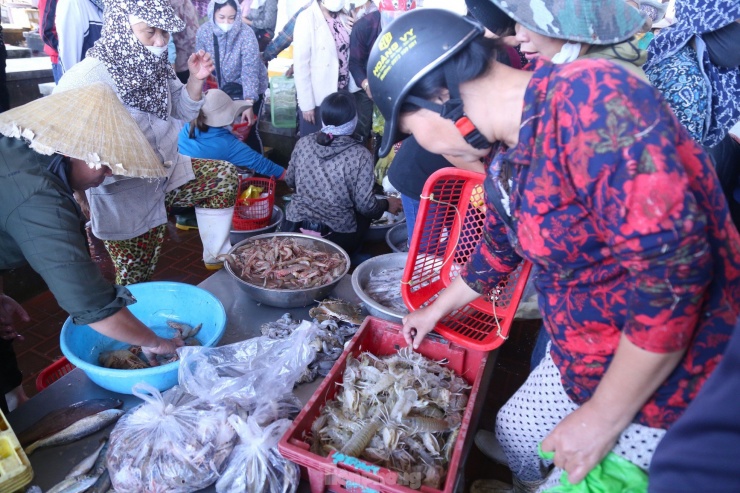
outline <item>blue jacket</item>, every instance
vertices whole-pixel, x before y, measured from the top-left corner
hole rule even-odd
[[[206,133],[195,128],[195,138],[189,138],[190,122],[181,129],[178,138],[178,147],[181,154],[195,158],[222,160],[230,162],[238,167],[251,169],[260,174],[280,178],[284,172],[284,168],[261,155],[237,138],[226,127],[210,127]]]

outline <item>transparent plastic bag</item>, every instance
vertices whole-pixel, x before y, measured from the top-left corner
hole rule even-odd
[[[180,349],[179,383],[188,392],[213,402],[232,401],[246,408],[260,401],[270,399],[290,392],[314,359],[318,348],[316,342],[316,329],[310,324],[302,324],[288,338],[274,340],[264,336],[229,345],[214,348],[198,347],[185,347]]]
[[[225,406],[216,406],[190,395],[177,386],[162,394],[149,384],[136,384],[132,393],[146,402],[132,410],[120,419],[111,433],[107,464],[112,484],[117,493],[152,491],[167,491],[173,493],[197,491],[214,483],[219,476],[219,471],[232,451],[237,438],[234,429],[226,420],[230,413]]]
[[[287,419],[280,419],[263,428],[252,415],[245,421],[234,415],[229,417],[229,422],[237,432],[240,442],[235,448],[224,471],[216,484],[216,493],[294,493],[299,485],[300,473],[298,466],[282,457],[277,450],[278,442],[292,422]]]
[[[249,408],[244,410],[247,414],[255,419],[259,425],[263,427],[282,419],[292,420],[299,414],[303,407],[302,402],[291,392],[275,397],[271,395],[267,398],[259,401]]]

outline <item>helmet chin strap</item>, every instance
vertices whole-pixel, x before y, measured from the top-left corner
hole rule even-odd
[[[456,127],[467,143],[476,149],[489,149],[493,144],[485,138],[464,112],[463,103],[459,91],[459,84],[456,72],[450,63],[445,64],[445,76],[449,90],[450,95],[450,99],[441,105],[413,96],[408,96],[406,100],[414,104],[438,113],[443,117],[453,121]]]

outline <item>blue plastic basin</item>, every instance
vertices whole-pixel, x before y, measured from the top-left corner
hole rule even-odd
[[[129,306],[130,311],[141,321],[161,337],[174,337],[175,331],[165,324],[167,320],[174,320],[194,326],[203,323],[202,328],[196,337],[203,346],[215,346],[223,335],[226,325],[226,315],[223,305],[214,295],[202,289],[192,285],[174,282],[150,282],[126,286],[138,301]],[[69,317],[62,327],[60,341],[61,350],[70,362],[84,371],[91,380],[103,388],[119,393],[130,394],[132,386],[139,382],[146,382],[161,391],[171,388],[177,383],[179,361],[157,367],[135,370],[122,370],[105,368],[98,364],[98,358],[101,352],[127,348],[129,345],[110,338],[95,331],[87,325],[81,326],[74,324]]]

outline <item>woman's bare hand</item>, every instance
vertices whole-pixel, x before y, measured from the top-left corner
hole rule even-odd
[[[315,110],[312,110],[308,111],[303,111],[302,114],[304,120],[309,123],[314,124],[315,124]]]
[[[188,63],[188,68],[191,76],[201,81],[205,80],[213,72],[215,65],[211,56],[211,55],[203,50],[201,50],[189,56]]]
[[[400,199],[396,197],[387,197],[388,205],[388,212],[391,214],[397,214],[403,210],[402,204]]]
[[[432,331],[440,318],[431,310],[433,304],[410,313],[402,319],[403,326],[402,333],[406,343],[414,349],[418,349],[422,341],[427,334]]]
[[[23,339],[17,331],[15,324],[16,318],[24,322],[29,322],[30,318],[28,314],[22,307],[22,306],[13,299],[0,293],[0,338],[6,340],[13,340],[17,338]]]
[[[159,337],[157,339],[157,345],[154,346],[142,347],[142,351],[152,366],[156,366],[158,365],[156,357],[153,355],[168,355],[175,354],[178,348],[183,346],[184,342],[181,338],[166,339]]]
[[[555,451],[555,456],[553,460],[555,466],[567,471],[568,479],[573,485],[579,483],[609,452],[614,446],[622,430],[620,426],[616,426],[611,420],[604,418],[604,413],[586,403],[563,419],[542,442],[542,450],[546,452]]]
[[[248,122],[251,127],[255,122],[256,118],[252,107],[245,109],[242,114],[241,119],[242,123],[247,122]]]

